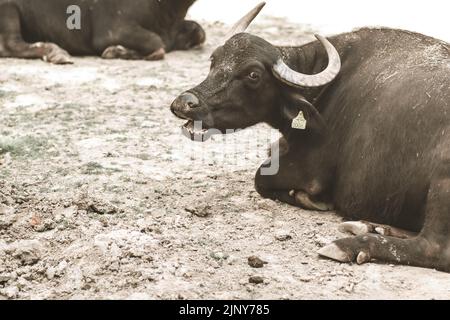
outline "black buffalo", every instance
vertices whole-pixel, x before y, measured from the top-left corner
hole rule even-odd
[[[70,55],[97,55],[109,59],[115,58],[156,60],[164,58],[164,53],[175,50],[186,50],[202,44],[205,40],[205,33],[199,23],[184,20],[188,10],[195,0],[0,0],[0,57],[35,58],[41,58],[49,62],[57,64],[71,63]],[[75,5],[80,9],[80,25],[74,27],[66,22],[74,22],[70,19],[75,12],[67,9]]]
[[[207,139],[212,127],[224,133],[227,129],[248,127],[264,121],[283,133],[280,150],[280,170],[275,176],[262,175],[263,164],[256,176],[256,189],[262,196],[313,210],[334,210],[349,220],[364,220],[344,223],[341,228],[355,236],[336,241],[320,250],[319,254],[339,261],[364,263],[373,260],[433,268],[450,272],[450,48],[447,43],[413,32],[383,28],[365,29],[332,37],[328,40],[318,36],[319,40],[300,47],[276,47],[258,37],[244,33],[237,33],[213,53],[210,74],[204,82],[179,96],[170,108],[179,117],[189,121],[184,128],[195,138]],[[306,120],[306,129],[294,125],[301,119],[300,110]],[[249,17],[238,32],[242,32],[255,15]],[[202,121],[202,130],[193,127],[193,121]]]

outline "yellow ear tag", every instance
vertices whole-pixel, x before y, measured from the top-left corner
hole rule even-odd
[[[300,111],[298,115],[292,122],[292,127],[293,129],[304,130],[306,129],[307,122],[304,116],[302,111]]]

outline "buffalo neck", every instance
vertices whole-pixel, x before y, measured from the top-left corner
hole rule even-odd
[[[286,64],[292,69],[305,74],[317,74],[324,70],[328,64],[328,56],[326,51],[319,41],[315,41],[298,47],[279,47],[280,54]],[[282,108],[289,103],[283,96],[288,92],[293,90],[302,95],[310,102],[314,105],[321,95],[327,90],[327,86],[314,88],[290,88],[284,84],[280,84],[280,100],[282,103],[278,106],[280,109],[274,114],[272,116],[268,124],[280,131],[285,138],[296,136],[300,133],[298,129],[292,129],[292,119],[289,119],[284,116]],[[334,45],[342,57],[343,48],[338,42]],[[321,110],[320,106],[316,106],[319,112],[322,113],[326,110]]]

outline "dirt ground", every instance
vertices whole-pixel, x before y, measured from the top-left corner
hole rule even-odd
[[[362,266],[342,264],[319,258],[316,253],[321,246],[343,236],[336,228],[341,220],[337,215],[305,211],[283,204],[261,199],[253,188],[254,173],[265,157],[268,142],[278,136],[264,125],[225,137],[216,137],[204,144],[192,143],[180,134],[181,123],[169,112],[169,105],[178,94],[203,80],[209,69],[208,56],[227,30],[221,23],[204,23],[209,37],[208,43],[202,50],[172,53],[162,62],[105,61],[97,58],[77,58],[72,66],[53,66],[40,61],[0,59],[0,299],[350,299],[450,299],[450,275],[432,270],[391,265],[367,264]],[[281,19],[260,20],[251,31],[279,44],[301,43],[312,36],[307,27],[286,24]],[[261,269],[249,267],[247,258],[256,255],[268,263]],[[251,276],[262,276],[263,284],[248,283]]]

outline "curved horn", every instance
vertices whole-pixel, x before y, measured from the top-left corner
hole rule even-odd
[[[225,41],[229,39],[236,34],[244,32],[249,26],[252,22],[255,19],[266,4],[266,2],[262,2],[259,4],[252,10],[242,18],[235,24],[227,35],[225,39]]]
[[[327,68],[319,74],[311,75],[303,74],[291,69],[290,67],[286,65],[282,59],[279,59],[273,68],[274,75],[280,80],[288,85],[300,87],[319,87],[327,84],[334,80],[339,73],[341,68],[341,60],[339,54],[334,46],[325,38],[319,35],[314,35],[322,44],[325,48],[328,55],[329,61]]]

